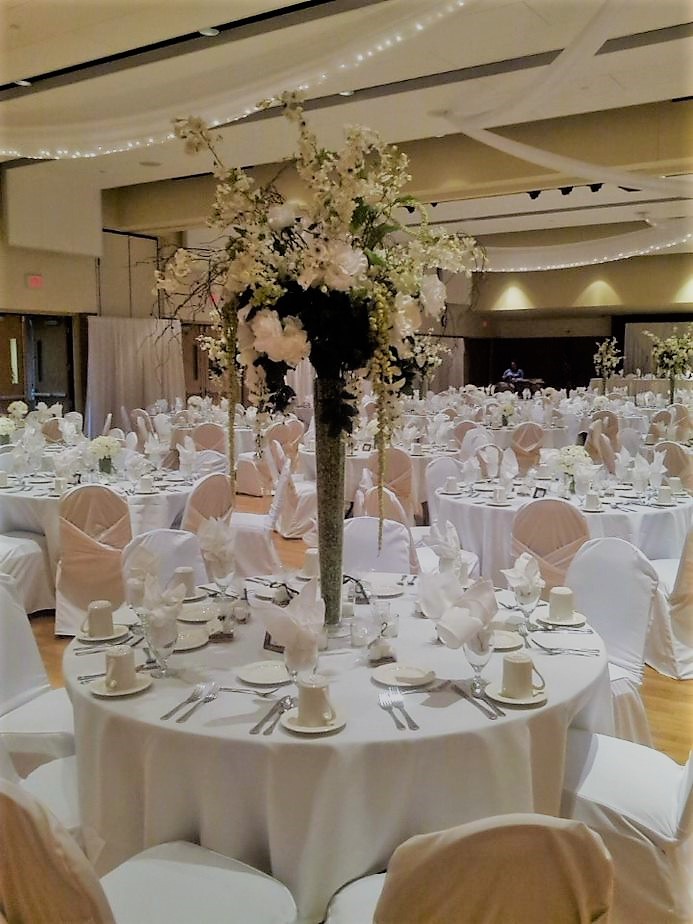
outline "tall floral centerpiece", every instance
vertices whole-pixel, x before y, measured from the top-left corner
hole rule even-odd
[[[275,102],[298,131],[298,150],[293,163],[303,188],[299,200],[288,202],[274,183],[260,187],[245,170],[225,167],[216,150],[218,141],[201,120],[192,118],[176,123],[176,130],[190,152],[206,150],[212,155],[219,183],[209,223],[228,236],[227,246],[215,265],[211,312],[217,328],[210,348],[216,363],[228,369],[234,390],[237,368],[243,374],[250,401],[263,411],[282,411],[293,394],[284,382],[286,373],[308,357],[315,371],[314,397],[320,573],[327,625],[339,623],[341,608],[345,435],[350,433],[356,412],[357,379],[370,379],[377,404],[375,445],[379,452],[382,484],[384,453],[398,415],[398,394],[403,382],[397,359],[411,356],[410,338],[426,318],[433,323],[445,309],[445,287],[434,271],[439,268],[468,273],[481,264],[482,254],[473,239],[432,231],[423,212],[420,226],[414,232],[402,227],[397,213],[405,206],[418,205],[403,191],[409,180],[407,157],[366,128],[348,127],[345,146],[339,151],[324,149],[306,123],[300,95],[288,92]],[[158,282],[169,294],[209,273],[209,264],[201,266],[197,255],[179,251]]]
[[[657,376],[667,378],[669,383],[669,403],[674,404],[675,397],[676,378],[686,375],[693,367],[693,329],[679,333],[676,328],[668,338],[660,338],[648,331],[643,332],[652,340],[652,358]]]
[[[603,387],[603,395],[607,396],[607,390],[608,380],[615,372],[622,360],[622,356],[617,344],[616,337],[604,339],[601,343],[597,342],[597,350],[593,357],[595,374],[602,379]]]
[[[425,397],[431,377],[442,364],[444,357],[450,353],[450,349],[441,338],[434,336],[430,333],[421,333],[417,332],[405,338],[405,356],[397,355],[396,363],[403,382],[401,393],[411,395],[418,382],[419,390],[421,397]]]

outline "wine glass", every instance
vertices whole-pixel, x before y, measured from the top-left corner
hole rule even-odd
[[[158,665],[158,670],[152,672],[152,676],[162,678],[175,676],[175,672],[167,664],[168,659],[173,652],[178,638],[178,627],[176,617],[175,608],[163,608],[152,612],[142,612],[140,616],[143,626],[146,643]]]
[[[472,668],[473,672],[473,678],[471,686],[472,695],[479,696],[483,694],[486,683],[482,678],[482,671],[490,659],[493,649],[490,644],[481,645],[464,643],[463,649],[468,662]]]
[[[529,640],[528,635],[530,618],[538,603],[541,595],[541,587],[532,585],[530,588],[515,587],[514,592],[517,605],[522,615],[518,625],[518,632],[523,638],[525,647],[529,647]]]
[[[317,667],[318,655],[318,640],[316,636],[310,644],[296,645],[286,645],[284,651],[284,662],[292,682],[296,684],[299,672],[315,672]]]

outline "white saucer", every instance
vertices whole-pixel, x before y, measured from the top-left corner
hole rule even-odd
[[[178,621],[186,623],[205,623],[209,622],[217,617],[219,612],[217,607],[211,602],[204,607],[194,606],[182,607],[181,612],[177,618]]]
[[[149,491],[144,491],[135,489],[134,496],[151,496],[160,493],[158,489],[154,488],[153,490]]]
[[[283,661],[273,660],[266,660],[243,665],[236,670],[236,674],[241,682],[261,686],[273,686],[290,682],[289,674]]]
[[[160,476],[163,481],[174,482],[182,482],[186,480],[182,475],[175,473],[164,475],[165,476]]]
[[[499,507],[508,507],[512,506],[512,501],[497,502],[490,500],[485,502],[488,506]]]
[[[494,650],[501,651],[506,651],[515,650],[523,647],[524,643],[522,638],[517,632],[505,630],[496,629],[493,633],[491,644]]]
[[[180,631],[174,648],[174,652],[180,652],[192,650],[202,647],[208,643],[209,639],[209,632],[205,629],[200,628],[198,629],[187,629]]]
[[[149,675],[137,676],[136,685],[130,688],[113,690],[105,687],[105,679],[97,680],[88,685],[91,693],[99,697],[119,697],[132,695],[140,692],[148,688],[153,683],[153,678]]]
[[[193,595],[184,598],[183,603],[197,602],[204,599],[208,597],[208,591],[204,588],[199,586],[195,588]]]
[[[299,572],[294,575],[295,579],[303,582],[307,582],[315,577],[318,577],[318,575],[308,575],[303,572]]]
[[[673,501],[666,503],[654,501],[653,506],[662,508],[666,508],[678,506],[677,502]]]
[[[608,508],[603,505],[596,509],[589,509],[584,507],[580,509],[582,512],[587,514],[602,513],[606,512]]]
[[[335,718],[333,722],[329,724],[321,726],[306,726],[298,723],[298,708],[294,708],[282,713],[280,718],[280,722],[285,729],[296,733],[310,735],[316,735],[330,733],[338,731],[345,727],[346,723],[346,719],[344,715],[335,710]]]
[[[493,683],[489,683],[485,688],[485,692],[490,699],[506,705],[525,706],[536,706],[543,705],[547,700],[546,690],[536,691],[529,697],[519,698],[511,698],[502,694],[499,686]]]
[[[462,494],[461,490],[452,491],[448,491],[441,489],[439,489],[438,493],[445,496],[457,496]]]
[[[77,639],[81,642],[91,642],[96,643],[112,641],[122,638],[128,634],[130,630],[129,627],[121,624],[114,624],[114,633],[104,636],[77,635]]]
[[[387,686],[408,687],[413,688],[426,686],[436,679],[436,672],[409,665],[395,663],[380,664],[371,674],[372,679],[377,683]]]
[[[400,596],[404,593],[404,587],[393,583],[391,584],[380,584],[374,583],[371,584],[372,594],[374,597],[382,599],[393,598]]]
[[[46,484],[52,482],[53,478],[49,476],[33,475],[29,477],[29,481],[36,484]]]
[[[566,620],[560,621],[551,620],[549,617],[542,617],[536,616],[535,619],[537,623],[542,623],[554,627],[558,627],[571,628],[584,626],[586,623],[586,617],[582,614],[576,611],[573,611],[572,619],[567,621]]]

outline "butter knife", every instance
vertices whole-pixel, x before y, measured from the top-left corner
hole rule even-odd
[[[282,701],[278,700],[269,710],[249,731],[250,734],[259,734],[263,726],[267,722],[274,716],[276,712],[282,708]]]
[[[465,699],[473,705],[487,717],[491,720],[497,720],[498,715],[480,700],[476,699],[461,686],[453,682],[451,686],[461,697]]]

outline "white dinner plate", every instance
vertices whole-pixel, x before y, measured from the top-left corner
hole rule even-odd
[[[511,698],[503,695],[498,685],[494,683],[489,683],[485,688],[485,692],[489,698],[504,705],[519,706],[526,706],[530,707],[543,705],[547,700],[546,690],[534,691],[530,697],[516,698]]]
[[[189,623],[206,623],[217,617],[219,613],[218,607],[211,602],[206,602],[202,605],[196,605],[192,603],[183,606],[180,613],[177,617],[177,621]]]
[[[120,697],[132,695],[140,692],[152,685],[153,679],[150,675],[137,676],[136,685],[130,688],[113,690],[105,687],[105,679],[100,679],[89,684],[89,688],[90,692],[99,697]]]
[[[410,687],[423,687],[433,682],[436,678],[435,672],[414,666],[395,663],[383,664],[374,669],[370,677],[377,683],[387,686]]]
[[[487,506],[498,507],[508,507],[512,506],[512,501],[497,502],[490,500],[485,502]]]
[[[160,476],[163,481],[174,482],[178,483],[183,482],[187,480],[184,476],[178,473],[171,473],[171,474]]]
[[[177,641],[174,648],[174,652],[180,652],[192,650],[202,647],[208,643],[209,639],[209,634],[206,628],[198,628],[196,629],[185,629],[179,632]]]
[[[574,610],[570,621],[563,620],[559,621],[551,620],[549,616],[542,617],[538,616],[535,617],[537,623],[548,625],[552,627],[558,627],[571,628],[584,626],[586,623],[586,617],[582,614]]]
[[[146,491],[135,489],[134,496],[150,496],[155,495],[160,493],[158,489],[154,487],[154,489],[150,491]]]
[[[52,476],[34,475],[29,476],[29,481],[36,484],[44,484],[51,483],[53,479]]]
[[[523,647],[524,643],[522,638],[518,633],[513,631],[496,629],[493,633],[491,644],[494,650],[501,651],[506,651],[515,650]]]
[[[280,722],[285,729],[299,734],[312,735],[329,734],[340,730],[346,726],[346,717],[335,709],[335,718],[332,723],[320,726],[307,726],[303,725],[298,722],[298,708],[294,708],[282,713],[280,718]]]
[[[591,514],[608,512],[608,507],[604,506],[600,506],[600,508],[596,509],[590,509],[584,507],[580,508],[582,513]]]
[[[273,686],[290,682],[289,674],[283,661],[273,660],[266,660],[243,665],[236,670],[236,674],[241,682],[261,686]]]
[[[391,581],[387,582],[381,582],[372,580],[369,582],[367,577],[366,581],[370,583],[372,594],[374,597],[382,599],[395,598],[403,595],[404,591],[403,585],[399,585]]]
[[[130,632],[129,627],[121,624],[114,624],[114,633],[104,636],[77,635],[77,639],[81,642],[89,642],[98,643],[112,641],[122,638]]]
[[[451,491],[447,491],[442,489],[438,489],[438,493],[445,496],[458,496],[462,494],[462,490]]]
[[[673,501],[666,503],[654,501],[652,506],[663,508],[668,508],[678,506],[677,502]]]
[[[191,596],[187,596],[183,599],[183,603],[188,603],[197,602],[204,599],[208,596],[208,591],[204,587],[197,586]]]

